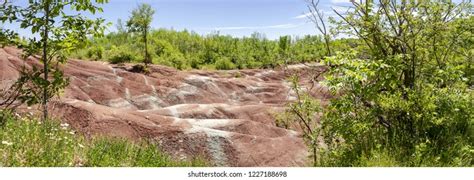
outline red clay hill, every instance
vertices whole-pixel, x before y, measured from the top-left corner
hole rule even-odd
[[[291,65],[286,73],[282,70],[259,69],[220,71],[203,71],[199,70],[181,71],[167,67],[154,65],[150,67],[150,74],[146,75],[129,71],[132,65],[113,65],[103,62],[69,60],[64,69],[66,76],[70,78],[70,84],[60,98],[51,103],[51,112],[53,116],[67,122],[76,130],[88,136],[101,135],[134,139],[148,139],[175,158],[186,159],[200,155],[206,157],[214,166],[308,166],[308,152],[299,132],[275,127],[274,114],[282,111],[287,103],[296,99],[287,79],[289,72],[298,72],[303,75],[302,84],[306,84],[309,77],[306,65]],[[5,88],[19,77],[18,68],[38,63],[38,59],[30,58],[26,61],[20,59],[21,51],[15,48],[0,48],[0,88]],[[318,86],[312,91],[313,95],[323,100],[328,98],[325,87]]]

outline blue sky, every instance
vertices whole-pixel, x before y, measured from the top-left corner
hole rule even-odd
[[[314,26],[303,15],[307,10],[306,4],[304,0],[111,0],[111,2],[103,7],[106,14],[111,14],[104,16],[108,21],[116,22],[116,18],[127,19],[131,10],[136,7],[138,3],[147,3],[152,5],[156,10],[155,17],[152,26],[156,28],[171,28],[179,30],[186,29],[194,31],[200,34],[207,34],[214,31],[218,31],[222,34],[228,34],[239,37],[248,36],[255,31],[265,33],[268,38],[274,39],[282,35],[303,35],[316,33]],[[321,0],[322,8],[329,10],[332,5],[341,5],[349,0]],[[110,28],[115,30],[115,27]]]
[[[125,21],[129,16],[130,12],[140,3],[149,3],[156,11],[152,25],[153,28],[164,28],[180,30],[187,29],[202,34],[207,34],[211,32],[218,31],[222,34],[229,34],[237,37],[248,36],[254,32],[260,32],[265,33],[268,38],[275,39],[282,35],[296,35],[317,34],[317,31],[304,15],[308,11],[304,0],[112,0],[107,4],[102,6],[104,9],[104,13],[96,15],[104,18],[109,22],[116,23],[119,18]],[[330,8],[345,5],[350,0],[321,0],[321,8],[330,13]],[[9,25],[4,25],[4,27],[17,29],[21,35],[28,36],[28,31]],[[115,31],[115,25],[109,26],[109,31]],[[21,3],[24,0],[16,0]]]

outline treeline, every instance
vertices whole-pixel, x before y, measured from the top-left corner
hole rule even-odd
[[[204,36],[186,30],[182,31],[169,30],[165,29],[159,29],[150,31],[148,38],[148,51],[153,63],[170,66],[179,69],[235,69],[258,68],[272,68],[286,63],[290,64],[294,63],[311,62],[319,60],[326,54],[321,36],[308,35],[301,37],[297,37],[283,36],[276,40],[267,39],[264,34],[258,33],[254,33],[249,37],[238,38],[227,35],[223,35],[216,33]],[[140,35],[126,32],[123,28],[118,28],[119,32],[113,32],[108,34],[103,37],[90,39],[90,42],[88,46],[73,53],[72,57],[81,59],[100,60],[104,60],[113,63],[138,62],[142,62],[144,58],[143,52],[144,46]]]

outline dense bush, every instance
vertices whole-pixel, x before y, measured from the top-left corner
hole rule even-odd
[[[255,33],[248,37],[238,38],[217,34],[202,36],[192,32],[161,29],[157,30],[152,30],[149,34],[149,43],[150,57],[153,63],[171,66],[180,69],[187,69],[192,68],[199,69],[203,68],[208,69],[225,69],[266,68],[272,68],[286,63],[290,64],[294,63],[319,61],[324,53],[323,44],[319,36],[309,36],[290,38],[286,36],[286,43],[284,47],[279,46],[280,40],[268,40],[263,34]],[[100,59],[109,61],[113,63],[134,62],[139,62],[143,60],[142,46],[140,36],[123,32],[109,33],[106,37],[90,39],[90,46],[76,52],[72,56],[78,58],[83,58],[85,54],[89,59]],[[285,51],[280,49],[285,47]]]
[[[87,52],[87,58],[89,58],[95,60],[99,60],[103,58],[104,48],[99,46],[99,47],[90,48]]]
[[[107,56],[108,56],[110,62],[114,64],[125,63],[131,62],[137,59],[135,54],[134,54],[127,49],[129,48],[120,48],[124,46],[119,47],[113,46],[112,46],[110,50],[107,52]]]
[[[236,68],[235,64],[231,62],[229,58],[225,57],[221,57],[216,61],[215,65],[216,69],[223,70],[227,70],[234,69]]]

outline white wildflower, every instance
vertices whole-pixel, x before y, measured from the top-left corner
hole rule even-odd
[[[84,148],[84,145],[80,144],[78,144],[80,148]]]
[[[74,135],[76,133],[73,131],[68,132],[69,134]]]
[[[10,146],[14,144],[11,142],[6,141],[2,141],[2,144],[5,145]]]

